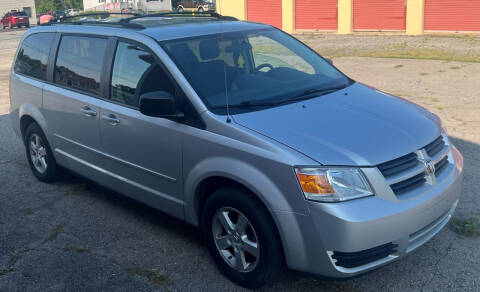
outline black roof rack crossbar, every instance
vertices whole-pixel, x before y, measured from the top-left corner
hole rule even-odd
[[[149,14],[142,14],[127,18],[122,19],[121,22],[129,22],[132,20],[143,18],[152,17],[208,17],[215,18],[219,20],[223,20],[238,21],[238,19],[234,17],[228,16],[224,16],[218,13],[214,12],[199,12],[191,11],[177,12],[173,11],[171,12],[164,12]]]

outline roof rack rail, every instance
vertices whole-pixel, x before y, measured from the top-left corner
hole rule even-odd
[[[104,22],[100,21],[84,20],[75,21],[72,19],[76,18],[98,16],[105,16],[107,17],[111,15],[126,15],[124,16],[132,15],[132,17],[142,15],[137,13],[126,13],[110,12],[105,11],[105,12],[86,13],[75,15],[70,16],[66,16],[59,18],[53,18],[50,22],[44,23],[39,25],[44,26],[59,24],[67,24],[80,25],[84,24],[95,25],[118,26],[128,27],[133,28],[144,28],[142,25],[120,21],[116,22]],[[70,20],[72,21],[65,21]]]

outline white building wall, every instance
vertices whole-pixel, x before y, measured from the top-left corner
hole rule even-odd
[[[0,0],[0,17],[3,17],[4,14],[9,11],[14,9],[20,11],[25,10],[27,10],[23,8],[30,8],[30,19],[29,19],[31,24],[36,24],[36,13],[34,0]]]
[[[142,10],[145,12],[162,11],[171,11],[172,9],[172,1],[170,0],[152,0],[147,2],[146,0],[137,0],[137,9]]]

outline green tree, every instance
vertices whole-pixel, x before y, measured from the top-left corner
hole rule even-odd
[[[44,13],[58,9],[58,7],[54,1],[55,0],[41,0],[36,3],[38,3],[36,8],[38,13]]]

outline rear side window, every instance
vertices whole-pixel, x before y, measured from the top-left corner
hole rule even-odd
[[[161,67],[156,61],[153,55],[143,47],[138,45],[126,42],[120,41],[117,46],[112,74],[111,85],[111,93],[110,100],[131,106],[138,107],[140,95],[148,92],[157,91],[165,91],[174,95],[174,85]]]
[[[108,40],[101,38],[78,36],[63,36],[59,48],[55,67],[54,80],[57,84],[100,96],[100,80],[103,60]]]
[[[42,80],[46,80],[46,75],[49,52],[55,36],[55,33],[37,33],[39,34],[34,34],[28,37],[24,40],[18,53],[14,67],[14,71],[19,74],[23,74],[32,77]]]

